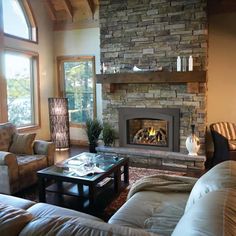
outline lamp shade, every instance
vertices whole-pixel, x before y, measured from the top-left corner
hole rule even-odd
[[[51,135],[51,139],[55,144],[56,148],[69,148],[70,144],[69,125],[68,102],[67,98],[48,98],[49,110],[50,131]]]

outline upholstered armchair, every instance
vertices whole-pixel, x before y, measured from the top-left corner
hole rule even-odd
[[[214,152],[213,156],[212,163],[213,166],[221,162],[228,160],[236,160],[236,124],[228,122],[216,122],[218,123],[211,124],[210,127],[214,145]]]
[[[17,133],[16,127],[10,123],[0,124],[0,192],[7,194],[13,194],[24,188],[25,188],[37,182],[37,171],[41,169],[54,164],[54,157],[55,147],[53,143],[40,140],[34,140],[36,134],[21,134]]]

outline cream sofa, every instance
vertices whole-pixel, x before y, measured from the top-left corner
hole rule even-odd
[[[7,194],[12,194],[37,182],[37,176],[36,174],[37,170],[41,169],[54,164],[54,154],[55,148],[53,143],[40,140],[34,140],[36,134],[21,134],[17,133],[16,127],[10,123],[0,124],[0,192]]]
[[[196,181],[191,191],[187,193],[186,191],[181,192],[169,191],[164,187],[162,192],[158,192],[150,190],[137,192],[114,214],[107,224],[97,217],[44,203],[37,203],[22,199],[0,194],[0,236],[10,235],[13,236],[18,235],[22,236],[31,235],[38,236],[68,235],[66,236],[75,235],[109,236],[113,235],[122,236],[170,235],[177,236],[210,236],[235,235],[236,229],[236,162],[231,161],[227,161],[216,166]],[[190,182],[194,179],[185,177],[184,182]],[[170,187],[175,189],[175,183]]]

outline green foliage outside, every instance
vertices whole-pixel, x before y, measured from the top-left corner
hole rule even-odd
[[[18,126],[26,124],[31,124],[32,122],[32,101],[31,92],[32,94],[31,88],[30,79],[21,75],[15,75],[15,78],[8,78],[7,81],[7,88],[8,110],[8,120]]]
[[[66,96],[68,99],[69,110],[70,116],[70,120],[75,123],[81,123],[86,122],[88,117],[93,117],[93,74],[92,61],[79,61],[75,62],[64,62],[65,84]]]

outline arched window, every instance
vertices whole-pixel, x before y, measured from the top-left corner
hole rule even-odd
[[[25,0],[2,0],[3,14],[3,23],[4,33],[7,34],[21,38],[33,41],[37,41],[36,32],[36,25],[30,8],[27,1]]]

